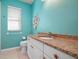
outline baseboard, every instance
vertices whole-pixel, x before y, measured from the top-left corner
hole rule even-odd
[[[21,47],[11,47],[13,48],[2,49],[1,52],[9,51],[12,50],[20,48]]]

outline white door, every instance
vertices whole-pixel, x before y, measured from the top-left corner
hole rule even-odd
[[[1,1],[0,3],[0,51],[1,49]]]

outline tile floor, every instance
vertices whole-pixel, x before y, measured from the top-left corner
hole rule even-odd
[[[15,49],[13,49],[9,51],[6,51],[0,52],[0,59],[29,59],[26,52],[26,54],[23,54],[19,48]]]

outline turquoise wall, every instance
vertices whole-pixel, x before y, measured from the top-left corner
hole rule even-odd
[[[77,0],[45,0],[45,2],[41,2],[41,0],[35,0],[33,4],[33,19],[34,17],[34,16],[38,15],[40,18],[39,24],[37,30],[33,30],[33,32],[51,32],[61,34],[78,35],[77,34],[77,17],[78,19],[77,15],[78,17],[77,12],[78,14],[77,9],[77,2],[78,4]],[[56,2],[53,2],[54,1]]]
[[[77,20],[78,22],[77,17],[78,19],[77,15],[78,17],[77,12],[78,14],[77,9],[77,0],[48,0],[48,2],[45,1],[45,2],[41,2],[41,0],[34,0],[33,4],[32,5],[20,2],[19,0],[2,0],[2,13],[1,18],[2,16],[1,23],[2,27],[1,28],[2,32],[1,30],[2,37],[1,35],[2,39],[1,37],[1,47],[2,49],[14,47],[19,46],[19,44],[21,40],[22,36],[26,36],[33,32],[37,33],[38,32],[51,32],[60,34],[64,34],[77,35]],[[22,28],[21,32],[8,32],[7,29],[7,11],[8,11],[7,9],[8,5],[14,6],[17,7],[22,8]],[[32,18],[33,20],[35,15],[36,17],[36,15],[40,17],[39,24],[36,30],[34,28],[33,30],[32,21],[33,21]],[[55,1],[54,3],[52,2]]]
[[[0,3],[0,50],[1,48],[1,1]]]
[[[26,36],[31,33],[32,33],[32,6],[28,4],[23,3],[17,0],[2,0],[2,20],[1,25],[2,23],[2,27],[1,30],[2,28],[1,35],[2,33],[2,38],[1,43],[2,49],[14,47],[19,46],[20,42],[22,38],[22,36]],[[14,6],[22,9],[22,16],[21,14],[22,18],[22,28],[21,32],[8,32],[7,29],[7,13],[8,9],[7,11],[8,5]]]

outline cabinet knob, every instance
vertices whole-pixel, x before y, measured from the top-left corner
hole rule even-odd
[[[32,46],[31,44],[31,48],[35,48]]]
[[[43,59],[46,59],[44,56]]]
[[[54,58],[57,59],[59,59],[57,54],[54,54]]]
[[[31,45],[31,48],[37,48],[35,46]]]

